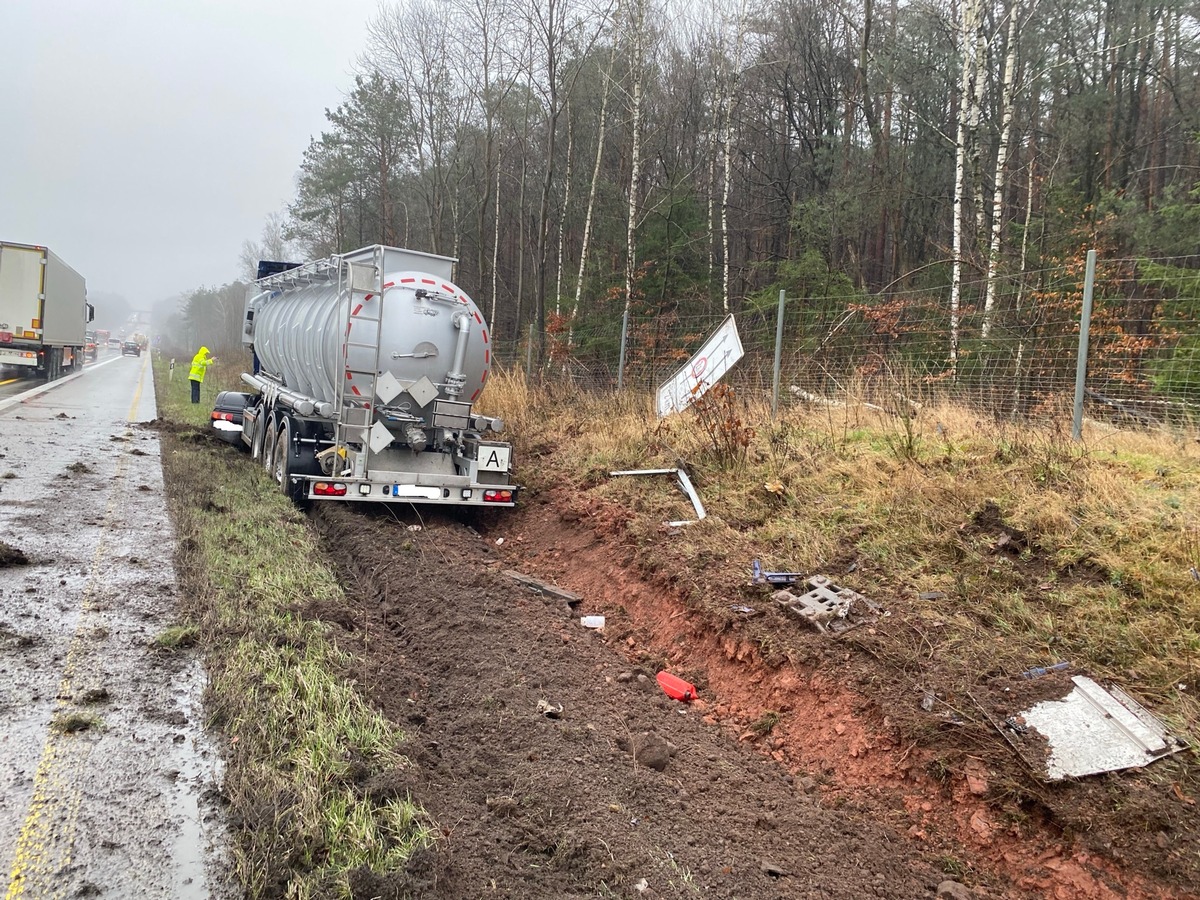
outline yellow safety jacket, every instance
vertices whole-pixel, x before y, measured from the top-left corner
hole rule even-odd
[[[189,377],[190,381],[203,382],[207,367],[212,364],[213,360],[208,356],[209,352],[208,348],[202,346],[192,361]]]

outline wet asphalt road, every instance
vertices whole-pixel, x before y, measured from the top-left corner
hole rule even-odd
[[[217,755],[203,733],[200,702],[204,674],[191,654],[157,650],[153,638],[178,621],[172,556],[174,537],[165,507],[157,432],[132,424],[156,417],[149,354],[131,358],[108,353],[79,373],[48,386],[31,379],[0,385],[0,539],[27,555],[29,564],[0,567],[0,876],[6,897],[211,898],[232,896],[219,819],[214,810],[218,778]]]

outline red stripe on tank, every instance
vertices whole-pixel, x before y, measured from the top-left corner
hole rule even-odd
[[[352,316],[357,316],[363,307],[363,304],[359,304],[351,313]],[[369,295],[366,299],[370,299]]]
[[[481,392],[481,389],[477,389],[472,395],[470,399],[471,404],[472,402],[473,404]]]
[[[436,280],[424,278],[420,280],[424,284],[436,285]]]
[[[401,281],[402,284],[414,283],[416,279],[412,277],[402,278]]]
[[[475,311],[473,315],[479,324],[483,324],[482,318],[479,312]]]
[[[357,396],[361,396],[361,393],[357,386],[352,386],[351,389],[353,393]]]
[[[383,285],[383,288],[386,289],[393,287],[395,284],[395,282],[390,282]]]
[[[488,342],[488,334],[486,329],[485,329],[481,331],[483,341],[486,343]]]
[[[485,364],[490,364],[490,350],[485,347]]]
[[[481,380],[481,385],[485,383],[487,379],[488,375],[488,370],[484,370]]]

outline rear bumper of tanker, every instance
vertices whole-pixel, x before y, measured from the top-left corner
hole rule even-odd
[[[389,480],[359,480],[309,476],[291,476],[293,484],[303,489],[301,495],[310,500],[336,500],[389,503],[406,502],[435,505],[481,507],[515,507],[519,487],[510,484],[426,485],[399,483]]]

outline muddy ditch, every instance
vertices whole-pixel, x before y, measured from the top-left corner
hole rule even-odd
[[[889,667],[881,634],[912,629],[903,616],[831,641],[790,622],[794,662],[761,642],[761,631],[687,607],[667,585],[637,572],[636,553],[608,521],[602,505],[554,495],[528,505],[487,533],[490,545],[502,536],[507,565],[542,576],[585,596],[581,612],[606,614],[609,637],[627,656],[689,676],[711,704],[705,716],[726,734],[774,761],[781,770],[817,787],[815,795],[822,807],[854,811],[889,827],[938,861],[943,871],[1006,896],[1107,897],[1194,896],[1199,888],[1197,854],[1200,843],[1192,797],[1178,783],[1188,772],[1184,761],[1166,760],[1146,769],[1047,786],[1029,767],[1036,746],[1017,755],[990,718],[995,710],[1017,711],[1040,699],[1061,696],[1070,690],[1069,672],[1028,681],[984,669],[965,683],[950,661],[928,660],[923,674]],[[949,684],[955,689],[936,694],[932,710],[923,709],[912,689],[917,682]]]
[[[355,656],[352,676],[376,707],[407,730],[411,769],[361,787],[366,791],[408,791],[435,817],[442,837],[436,850],[416,860],[407,872],[384,879],[361,871],[352,881],[355,897],[463,897],[489,894],[541,898],[617,896],[831,897],[932,897],[949,875],[940,856],[878,815],[873,803],[826,803],[819,778],[800,777],[718,725],[708,702],[683,704],[667,699],[653,679],[658,668],[610,632],[583,629],[575,612],[556,598],[539,596],[502,574],[509,564],[476,529],[438,513],[395,517],[393,511],[322,506],[311,514],[331,558],[340,567],[352,606],[339,611],[310,607],[305,613],[325,620],[341,646]]]

